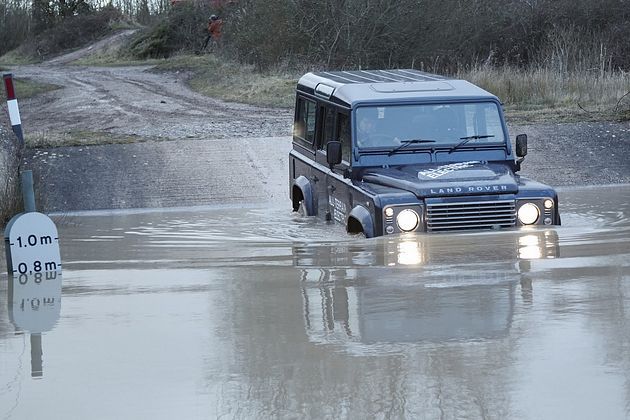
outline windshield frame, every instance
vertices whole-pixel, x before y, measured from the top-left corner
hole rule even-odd
[[[396,107],[441,107],[475,105],[492,105],[496,110],[496,119],[494,131],[486,129],[484,133],[466,131],[447,139],[441,138],[424,137],[416,135],[397,140],[436,140],[436,142],[423,142],[409,145],[396,152],[395,154],[413,153],[419,151],[438,151],[452,149],[460,143],[462,138],[473,135],[482,136],[490,134],[493,136],[485,139],[482,143],[473,139],[458,147],[455,151],[475,149],[491,149],[504,148],[509,156],[511,153],[508,131],[505,122],[501,103],[493,98],[480,98],[478,99],[470,99],[412,102],[374,102],[358,104],[352,111],[352,138],[354,153],[357,157],[366,154],[388,154],[402,143],[372,146],[366,145],[361,145],[358,137],[360,132],[359,123],[361,111],[369,108],[374,109],[376,114],[381,109]]]

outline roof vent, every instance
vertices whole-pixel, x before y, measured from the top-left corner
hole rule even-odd
[[[315,94],[320,97],[322,97],[326,99],[330,99],[331,96],[335,89],[333,87],[326,85],[322,83],[319,83],[315,88]]]

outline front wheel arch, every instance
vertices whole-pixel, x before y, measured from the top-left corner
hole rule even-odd
[[[375,232],[373,219],[369,211],[365,207],[358,205],[351,210],[347,220],[346,227],[348,233],[363,233],[367,238],[371,238],[375,236]]]
[[[298,211],[300,207],[300,205],[304,199],[304,197],[301,189],[297,186],[293,186],[292,191],[292,207],[294,212]]]

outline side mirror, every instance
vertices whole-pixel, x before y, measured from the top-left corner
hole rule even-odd
[[[342,157],[342,143],[338,141],[328,141],[326,148],[327,158],[327,162],[331,170],[332,170],[335,165],[341,163]]]
[[[527,154],[527,135],[525,134],[521,134],[516,136],[516,153],[517,157],[525,157]]]

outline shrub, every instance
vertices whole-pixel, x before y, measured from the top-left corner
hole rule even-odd
[[[191,3],[178,4],[171,10],[166,17],[136,37],[129,46],[129,50],[134,57],[141,58],[167,58],[177,52],[191,52],[198,51],[202,46],[205,39],[207,22],[210,11],[209,6],[199,3]]]
[[[42,60],[68,50],[78,48],[89,44],[111,32],[111,24],[121,20],[122,16],[118,10],[112,7],[106,7],[98,12],[68,17],[63,20],[57,25],[43,32],[20,46],[18,50],[20,55],[34,58],[38,60]]]
[[[8,2],[0,0],[0,56],[17,47],[29,36],[30,16],[28,8],[25,4],[9,4]]]

